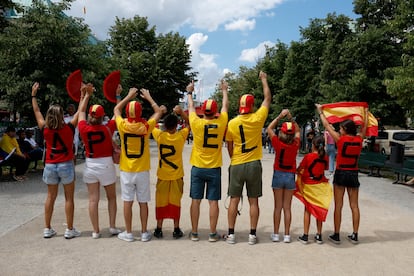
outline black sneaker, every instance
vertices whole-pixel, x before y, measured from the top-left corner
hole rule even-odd
[[[154,230],[154,234],[153,232],[154,237],[159,238],[163,238],[163,233],[161,229],[158,228]]]
[[[304,244],[308,244],[308,235],[304,234],[303,235],[298,237],[297,240]]]
[[[181,229],[178,228],[177,230],[174,230],[173,234],[173,238],[178,239],[182,237],[183,237],[184,234],[183,233],[181,230]]]
[[[358,244],[359,240],[358,242],[358,233],[353,232],[352,234],[347,236],[348,240],[354,244]]]
[[[335,233],[331,235],[330,234],[329,239],[330,241],[336,244],[340,244],[340,240],[339,233]]]
[[[314,238],[315,242],[319,244],[322,244],[323,243],[322,236],[321,234],[316,234]]]

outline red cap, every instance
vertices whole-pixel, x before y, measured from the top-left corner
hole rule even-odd
[[[290,122],[284,122],[281,127],[281,131],[286,134],[294,134],[295,132],[295,127],[294,123]]]
[[[97,118],[101,117],[105,115],[104,108],[100,105],[91,105],[89,111],[89,115],[93,116],[93,117]]]
[[[207,100],[205,100],[202,106],[202,110],[205,114],[209,115],[214,114],[216,114],[217,110],[217,102],[215,100],[209,99]]]
[[[239,112],[240,114],[244,114],[249,113],[253,111],[254,103],[254,96],[250,94],[245,94],[240,98],[239,105]]]
[[[136,101],[132,101],[128,103],[126,107],[126,115],[129,121],[133,121],[136,119],[140,119],[142,114],[142,107],[140,103]]]

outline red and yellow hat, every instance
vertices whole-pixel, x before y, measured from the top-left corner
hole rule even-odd
[[[250,94],[245,94],[240,98],[239,105],[239,112],[240,114],[244,114],[252,112],[254,107],[254,96]]]
[[[134,121],[141,118],[142,112],[142,108],[141,104],[137,101],[132,101],[128,103],[126,107],[126,115],[128,119],[128,121]]]
[[[91,107],[90,105],[89,111],[89,115],[93,117],[97,118],[101,117],[105,115],[104,108],[100,105],[92,105]]]
[[[209,99],[207,100],[205,100],[202,106],[202,110],[205,114],[209,115],[216,114],[217,110],[217,102],[215,100]]]

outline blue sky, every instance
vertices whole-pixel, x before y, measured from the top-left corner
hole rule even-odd
[[[263,55],[265,44],[271,46],[279,40],[287,44],[300,39],[300,27],[307,27],[311,18],[325,18],[328,13],[344,14],[352,18],[357,17],[353,12],[353,0],[216,0],[157,0],[147,1],[125,0],[78,0],[73,2],[69,15],[84,18],[85,22],[99,39],[106,39],[108,29],[114,22],[115,16],[122,18],[131,18],[135,15],[147,17],[150,24],[156,26],[159,33],[166,33],[170,31],[178,32],[186,38],[193,55],[191,66],[199,73],[198,89],[202,92],[201,99],[206,98],[214,89],[215,85],[227,71],[237,72],[240,66],[252,67]],[[87,13],[83,12],[85,7]]]

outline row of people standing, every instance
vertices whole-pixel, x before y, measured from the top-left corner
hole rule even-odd
[[[221,239],[216,230],[219,211],[218,202],[221,198],[221,168],[222,164],[221,149],[224,136],[227,143],[227,149],[231,159],[228,194],[230,201],[228,212],[228,232],[225,238],[228,243],[236,243],[235,228],[239,202],[245,185],[250,208],[250,232],[248,238],[249,245],[257,242],[256,230],[259,217],[259,199],[262,195],[262,151],[260,134],[269,112],[271,97],[266,74],[260,71],[259,77],[262,83],[264,99],[260,108],[255,112],[253,95],[247,94],[242,96],[239,103],[239,115],[228,122],[228,111],[227,83],[222,82],[223,101],[221,113],[217,115],[217,103],[212,100],[205,101],[203,105],[204,118],[198,118],[191,95],[194,90],[194,82],[187,87],[189,107],[189,124],[194,134],[194,142],[190,162],[192,166],[191,173],[190,196],[192,200],[190,211],[192,227],[190,238],[194,241],[199,240],[198,229],[201,202],[204,197],[208,198],[210,210],[210,230],[209,241],[213,242]],[[162,221],[167,218],[174,219],[174,237],[179,238],[183,236],[179,223],[183,183],[182,148],[189,131],[188,127],[177,132],[177,118],[167,116],[168,127],[162,132],[154,129],[156,123],[166,111],[164,107],[159,107],[145,88],[140,90],[140,96],[151,104],[154,113],[148,121],[141,118],[142,105],[137,101],[130,101],[138,96],[138,89],[131,88],[128,95],[114,107],[115,122],[121,137],[120,177],[122,196],[124,207],[125,231],[121,232],[115,225],[116,202],[108,200],[110,217],[110,233],[125,241],[135,241],[132,231],[132,206],[136,197],[140,208],[141,230],[141,241],[151,240],[151,233],[147,230],[148,214],[148,202],[150,198],[149,173],[150,160],[149,147],[149,137],[151,132],[158,143],[159,153],[159,167],[157,173],[156,209],[157,227],[154,232],[155,237],[163,237]],[[70,155],[69,148],[71,135],[65,135],[63,139],[59,133],[76,125],[79,114],[81,121],[85,121],[85,112],[90,96],[94,90],[92,85],[83,85],[78,113],[69,124],[63,124],[63,110],[54,111],[50,107],[44,121],[37,105],[36,96],[39,85],[35,84],[32,89],[32,102],[39,128],[44,129],[46,144],[46,163],[43,180],[48,184],[48,198],[45,205],[45,224],[44,237],[50,237],[56,234],[50,224],[51,214],[57,193],[57,183],[62,182],[67,193],[65,209],[67,214],[68,228],[65,233],[66,239],[81,235],[73,226],[73,178],[60,172],[60,165],[67,165]],[[285,217],[285,234],[284,241],[290,242],[290,211],[291,199],[295,189],[296,155],[300,143],[299,129],[288,110],[282,110],[281,114],[270,124],[267,130],[276,152],[274,177],[272,183],[275,203],[274,210],[274,232],[270,238],[277,242],[282,209]],[[94,230],[92,236],[96,238],[100,237],[97,209],[99,198],[99,185],[105,186],[108,198],[116,198],[114,179],[104,174],[108,169],[115,171],[111,162],[112,149],[110,145],[114,124],[105,127],[99,121],[95,124],[88,119],[88,123],[80,123],[81,136],[85,143],[87,159],[84,180],[88,185],[90,200],[89,212]],[[94,144],[107,141],[109,151],[102,154],[102,162],[97,162],[99,153],[93,149]],[[102,118],[104,114],[102,106],[94,105],[89,109],[89,118]],[[284,116],[290,121],[283,123],[278,136],[272,131]],[[175,108],[174,112],[185,119],[185,113],[179,108]],[[121,111],[126,105],[126,118],[122,118]],[[95,125],[97,135],[92,129],[81,131]],[[348,182],[348,175],[338,181]],[[70,174],[73,175],[73,162],[71,162]],[[340,233],[335,225],[335,235]],[[120,91],[117,91],[117,99],[120,99]],[[285,154],[286,150],[295,154]],[[347,156],[343,156],[341,160],[347,160]],[[333,189],[340,194],[341,189]],[[170,174],[166,168],[173,169]],[[93,134],[100,136],[92,139]]]

